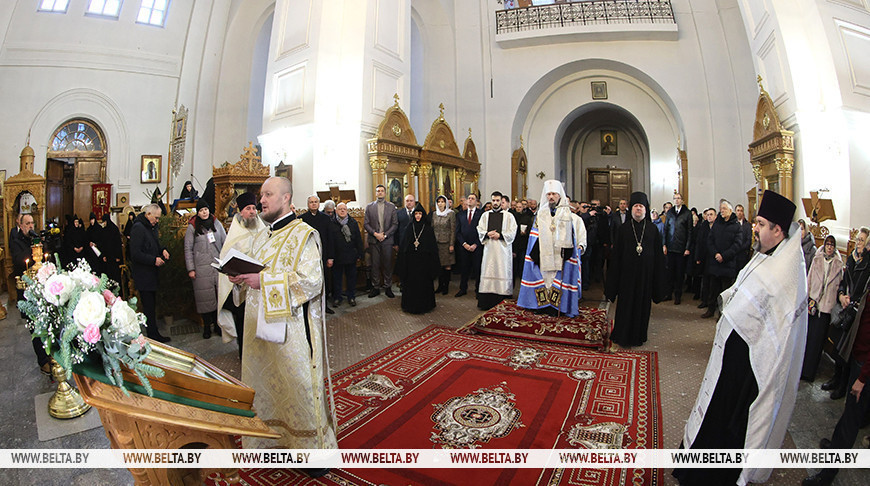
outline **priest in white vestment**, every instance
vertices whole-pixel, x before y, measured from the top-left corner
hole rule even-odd
[[[515,238],[517,230],[516,220],[510,212],[502,210],[502,194],[497,191],[491,194],[492,209],[482,215],[477,226],[478,236],[483,246],[483,254],[480,275],[480,285],[478,293],[478,307],[483,310],[487,310],[493,307],[506,298],[510,298],[513,293],[513,263],[512,244]]]
[[[683,446],[690,449],[780,449],[794,408],[805,347],[807,323],[807,284],[798,224],[791,224],[796,206],[783,196],[768,190],[763,195],[754,231],[756,253],[738,275],[734,285],[721,294],[722,314],[717,326],[712,350],[700,391],[685,427]],[[672,473],[682,485],[699,484],[744,484],[765,482],[773,471],[768,468],[749,469],[701,469],[679,468]]]
[[[242,354],[243,344],[244,313],[246,294],[241,286],[234,286],[225,273],[218,273],[218,323],[222,330],[221,336],[224,343],[228,343],[238,337],[240,359]],[[222,260],[232,248],[249,256],[252,252],[252,246],[256,235],[266,227],[257,214],[255,194],[247,192],[238,196],[236,200],[239,211],[234,215],[225,241],[220,254]],[[234,288],[239,290],[233,292]]]
[[[267,266],[258,274],[247,274],[229,278],[232,283],[247,287],[242,368],[242,381],[255,390],[254,406],[259,417],[282,437],[277,441],[243,436],[244,448],[337,448],[332,398],[323,381],[329,378],[324,325],[324,288],[319,237],[316,231],[300,219],[294,218],[290,203],[292,192],[290,181],[282,177],[271,177],[261,187],[262,218],[268,225],[254,239],[252,256]]]

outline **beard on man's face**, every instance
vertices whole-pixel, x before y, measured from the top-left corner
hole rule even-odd
[[[253,229],[256,227],[257,219],[259,216],[255,214],[251,217],[245,217],[240,214],[239,219],[244,228],[249,229]]]

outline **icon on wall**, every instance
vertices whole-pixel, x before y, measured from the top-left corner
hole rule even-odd
[[[615,130],[601,130],[601,155],[617,155],[617,134]]]

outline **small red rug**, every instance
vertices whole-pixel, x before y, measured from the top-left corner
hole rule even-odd
[[[580,307],[576,317],[561,316],[553,317],[544,315],[519,307],[514,300],[505,300],[486,312],[477,319],[462,328],[461,332],[473,334],[480,333],[498,336],[528,339],[551,343],[566,344],[601,349],[606,349],[610,326],[607,325],[606,309],[602,308]]]
[[[654,352],[632,351],[604,354],[576,347],[495,337],[460,334],[450,329],[430,327],[333,376],[338,420],[339,447],[351,449],[450,448],[507,449],[661,448],[661,409],[657,371],[657,356]],[[334,470],[315,481],[298,471],[274,469],[240,470],[241,477],[251,485],[281,484],[366,485],[575,485],[662,485],[661,469],[501,469],[362,469]]]

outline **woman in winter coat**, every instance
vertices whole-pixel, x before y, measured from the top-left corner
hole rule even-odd
[[[839,288],[837,292],[840,303],[844,308],[852,302],[861,302],[864,297],[870,277],[870,253],[867,249],[870,236],[870,229],[863,227],[859,230],[854,251],[848,256]],[[845,397],[848,388],[853,384],[849,380],[849,373],[848,364],[852,354],[853,341],[847,341],[841,346],[834,350],[832,357],[835,363],[835,374],[829,381],[821,385],[821,389],[826,391],[831,390],[830,398],[836,400]],[[856,330],[858,322],[853,322],[852,329]]]
[[[832,236],[828,236],[823,246],[817,250],[813,258],[808,276],[808,295],[809,299],[808,314],[808,326],[806,346],[802,370],[801,379],[812,382],[814,380],[827,334],[827,329],[831,319],[831,312],[835,304],[839,287],[844,271],[844,263],[836,247],[836,239]]]
[[[723,199],[720,203],[720,212],[713,225],[707,238],[707,274],[710,278],[710,284],[707,299],[707,311],[700,317],[705,318],[712,317],[718,308],[718,296],[731,285],[737,274],[736,263],[737,254],[742,249],[742,233],[732,206],[728,201]]]
[[[430,214],[431,218],[431,223],[436,239],[441,267],[439,278],[439,284],[436,293],[448,294],[452,267],[455,263],[455,253],[454,248],[456,228],[456,216],[452,209],[448,207],[446,195],[439,195],[436,199],[437,210]]]
[[[184,248],[186,267],[193,284],[197,312],[203,317],[203,338],[207,339],[211,337],[213,327],[216,334],[220,335],[220,329],[217,322],[217,303],[218,271],[210,265],[220,256],[221,249],[226,238],[226,234],[222,224],[211,215],[208,205],[204,199],[200,199],[197,203],[197,214],[190,221],[185,236]]]

